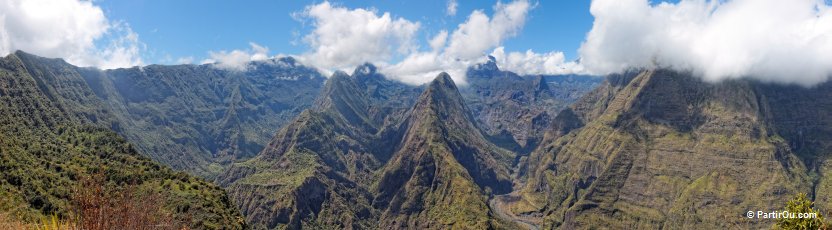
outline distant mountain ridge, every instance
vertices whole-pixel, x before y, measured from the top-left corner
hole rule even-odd
[[[247,71],[223,70],[207,65],[150,66],[100,71],[88,70],[81,72],[98,97],[102,98],[122,125],[116,128],[141,150],[156,160],[180,169],[206,176],[217,175],[223,166],[237,159],[244,159],[261,150],[273,133],[302,110],[309,107],[325,79],[314,70],[299,64],[293,59],[288,57],[250,63]]]
[[[499,69],[495,59],[489,56],[489,60],[484,63],[476,64],[468,69],[466,75],[467,86],[459,88],[467,104],[471,109],[477,124],[484,130],[491,140],[506,148],[523,153],[528,153],[538,145],[550,122],[559,111],[599,85],[602,78],[597,77],[574,75],[541,75],[521,76],[512,72]]]

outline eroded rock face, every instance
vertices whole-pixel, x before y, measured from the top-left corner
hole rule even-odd
[[[774,222],[762,220],[750,221],[740,215],[750,210],[779,210],[793,193],[814,191],[810,172],[818,170],[805,167],[822,161],[806,160],[805,155],[824,156],[823,152],[805,153],[792,144],[801,138],[787,134],[794,133],[780,122],[785,111],[781,104],[787,96],[776,93],[780,87],[749,81],[729,81],[715,84],[705,83],[689,74],[662,70],[650,70],[614,76],[597,89],[558,116],[543,145],[530,156],[528,183],[521,193],[523,199],[513,204],[516,212],[543,212],[543,227],[583,228],[595,226],[618,228],[659,228],[672,226],[683,228],[722,228],[734,226],[767,227]],[[821,104],[800,108],[810,114],[829,114]],[[794,89],[787,95],[817,92],[813,89]],[[825,123],[828,115],[816,117]],[[823,127],[816,132],[827,133]]]
[[[419,93],[420,89],[387,80],[375,72],[375,68],[368,65],[360,67],[352,76],[342,72],[335,73],[327,82],[312,108],[302,113],[277,133],[267,147],[251,160],[234,164],[219,179],[220,183],[227,186],[233,199],[241,203],[241,209],[253,225],[269,228],[282,227],[294,228],[309,227],[363,229],[377,227],[378,211],[371,207],[373,196],[369,189],[374,182],[375,174],[390,157],[402,133],[399,129],[405,114]],[[392,100],[398,97],[402,100]]]
[[[402,228],[493,227],[496,223],[487,205],[487,196],[495,192],[504,193],[511,190],[509,168],[514,156],[511,152],[501,149],[487,141],[476,126],[455,85],[447,74],[442,75],[424,89],[398,85],[379,76],[362,76],[370,71],[357,71],[351,76],[338,72],[328,81],[314,107],[302,114],[278,133],[266,149],[253,159],[233,165],[218,181],[229,189],[232,198],[241,205],[241,209],[252,225],[269,228],[288,227],[384,228]],[[400,96],[401,100],[384,100]]]
[[[178,169],[208,177],[212,177],[221,172],[225,166],[236,160],[249,158],[264,148],[276,131],[302,111],[310,107],[326,79],[315,70],[296,63],[291,57],[250,63],[245,71],[219,69],[210,65],[181,65],[169,66],[155,65],[114,70],[78,69],[79,73],[98,97],[119,122],[118,132],[134,143],[140,151],[158,161]]]
[[[473,66],[467,70],[467,84],[460,87],[460,91],[472,113],[476,123],[488,136],[491,141],[505,148],[525,154],[534,149],[540,141],[555,115],[586,93],[592,90],[601,82],[603,78],[577,75],[551,76],[520,76],[514,73],[500,70],[493,59],[487,62]]]

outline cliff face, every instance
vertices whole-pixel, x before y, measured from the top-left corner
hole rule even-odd
[[[282,227],[293,228],[302,227],[371,228],[377,225],[378,213],[371,205],[373,196],[369,189],[374,181],[376,171],[388,160],[401,135],[399,128],[403,117],[419,89],[386,80],[375,72],[374,67],[367,65],[358,68],[352,77],[339,71],[328,80],[312,109],[304,112],[277,133],[270,144],[253,159],[232,165],[230,169],[219,178],[219,182],[229,188],[232,197],[241,205],[242,211],[253,224],[269,228]],[[403,100],[388,100],[392,97],[401,97]]]
[[[513,158],[511,153],[488,142],[475,125],[456,87],[447,75],[440,76],[424,90],[390,81],[375,73],[372,66],[362,66],[351,76],[338,72],[330,78],[312,109],[304,112],[279,132],[268,146],[253,159],[234,165],[217,180],[229,189],[232,196],[252,224],[270,228],[324,227],[345,228],[440,228],[469,226],[492,227],[497,224],[486,205],[488,194],[509,192],[511,188],[509,167]]]
[[[460,87],[460,91],[472,113],[475,122],[486,134],[491,141],[503,147],[526,155],[537,146],[549,126],[551,121],[557,113],[594,88],[599,84],[602,78],[575,75],[553,76],[520,76],[512,72],[500,70],[493,59],[486,62],[475,65],[468,69],[466,78],[467,84]]]
[[[98,171],[105,171],[104,183],[110,188],[120,190],[133,185],[137,191],[145,191],[159,196],[165,212],[173,214],[177,220],[184,221],[193,228],[218,228],[222,226],[241,230],[244,224],[238,221],[241,216],[222,189],[213,184],[185,174],[176,172],[149,159],[135,150],[132,145],[110,129],[117,129],[123,125],[95,94],[76,68],[58,59],[46,59],[19,52],[0,59],[0,170],[0,211],[13,213],[28,221],[38,221],[41,216],[55,214],[68,219],[75,210],[72,201],[76,189],[81,189],[81,180]]]
[[[822,210],[830,210],[832,204],[832,165],[830,158],[832,150],[832,101],[826,99],[832,97],[832,82],[828,82],[809,88],[768,84],[757,84],[756,89],[763,95],[763,99],[769,106],[765,114],[768,123],[772,124],[772,129],[782,137],[789,147],[804,163],[808,170],[813,188],[807,192],[814,200],[816,205]]]
[[[804,166],[807,162],[788,135],[790,129],[784,129],[781,121],[784,107],[772,101],[785,101],[773,93],[781,90],[767,89],[782,87],[748,81],[731,81],[714,84],[704,82],[687,74],[663,70],[651,70],[612,76],[600,87],[559,114],[543,145],[532,153],[529,161],[528,182],[519,194],[520,199],[512,204],[513,211],[520,213],[540,212],[545,217],[540,220],[545,227],[580,228],[599,226],[618,228],[656,228],[671,226],[685,228],[768,227],[774,222],[743,219],[741,214],[751,210],[780,210],[792,193],[812,191],[811,170]],[[821,114],[816,106],[803,108]],[[788,94],[802,94],[801,89]]]
[[[232,161],[251,157],[262,149],[277,130],[305,109],[310,107],[325,79],[314,70],[300,65],[290,58],[251,62],[245,71],[222,70],[209,65],[150,66],[101,71],[92,69],[82,69],[78,71],[102,101],[120,123],[117,131],[136,144],[138,149],[152,158],[175,168],[208,177],[214,176]]]

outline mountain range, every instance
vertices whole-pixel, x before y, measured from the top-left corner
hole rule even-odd
[[[11,212],[28,221],[52,214],[67,217],[73,210],[73,193],[87,177],[104,172],[106,187],[118,190],[133,187],[159,194],[166,210],[194,228],[341,229],[397,229],[640,228],[766,228],[774,222],[742,217],[749,210],[780,210],[793,193],[807,193],[821,211],[832,205],[829,153],[832,147],[832,103],[822,99],[832,94],[832,82],[809,87],[768,83],[747,79],[708,83],[691,73],[662,69],[633,70],[600,78],[584,76],[522,76],[499,69],[493,58],[469,68],[464,82],[457,83],[445,72],[426,85],[412,86],[389,79],[370,63],[359,66],[351,73],[337,71],[328,78],[288,57],[248,63],[246,70],[228,70],[212,65],[149,66],[110,70],[75,67],[59,59],[42,58],[18,51],[0,60],[0,195],[0,211]]]
[[[69,217],[73,209],[72,188],[84,184],[83,179],[104,170],[108,187],[122,189],[134,186],[160,194],[167,210],[194,228],[317,229],[432,229],[465,228],[489,229],[662,228],[766,228],[774,222],[742,217],[749,210],[780,210],[793,193],[807,193],[821,211],[831,206],[828,154],[832,148],[832,104],[825,100],[832,91],[832,82],[806,88],[741,79],[709,83],[691,73],[660,69],[633,70],[600,78],[585,76],[523,76],[499,69],[493,58],[470,67],[459,85],[445,72],[426,85],[412,86],[389,79],[370,63],[359,66],[351,73],[337,71],[328,78],[288,57],[248,63],[246,70],[230,70],[211,65],[149,66],[109,70],[75,67],[59,59],[46,59],[19,51],[0,60],[0,156],[2,169],[0,211],[11,212],[29,220],[52,214]]]
[[[31,217],[70,212],[66,188],[79,183],[79,177],[63,175],[64,168],[53,166],[61,159],[77,162],[75,173],[90,174],[98,168],[119,168],[125,172],[108,172],[107,180],[115,180],[115,187],[121,187],[125,176],[135,183],[136,171],[148,172],[146,167],[133,168],[137,161],[161,172],[139,177],[142,185],[152,189],[176,187],[179,179],[187,182],[185,193],[214,189],[211,196],[174,196],[169,208],[181,211],[202,199],[214,203],[199,213],[191,226],[241,226],[236,213],[239,207],[250,226],[272,228],[320,227],[377,228],[506,227],[514,224],[495,217],[487,205],[489,196],[512,191],[514,169],[521,158],[537,145],[551,116],[597,84],[597,78],[582,76],[520,76],[499,70],[493,60],[471,68],[472,80],[459,90],[448,75],[442,75],[429,85],[412,86],[389,80],[370,64],[359,66],[350,76],[340,71],[328,78],[288,57],[249,63],[246,70],[227,70],[210,65],[149,66],[110,70],[75,67],[59,59],[45,59],[19,51],[6,57],[7,83],[2,95],[12,101],[31,96],[38,99],[7,105],[10,128],[4,142],[20,145],[30,139],[50,140],[47,144],[69,149],[47,154],[27,149],[3,152],[13,173],[5,176],[3,192],[13,199],[3,202],[5,209],[25,210]],[[134,160],[110,162],[111,158],[84,151],[61,155],[78,144],[73,138],[89,135],[71,131],[78,129],[107,137],[87,145],[92,149],[120,147],[108,152]],[[229,193],[230,199],[214,185],[173,171],[166,166],[215,181]],[[45,174],[20,175],[33,169],[46,167]],[[35,110],[59,111],[58,114],[38,115],[30,111]],[[23,81],[32,81],[30,90],[20,92]],[[441,173],[434,178],[429,168],[440,169]],[[33,130],[37,134],[20,135],[21,130]],[[59,129],[58,134],[52,129],[56,125],[69,127]],[[54,187],[64,187],[64,191],[52,192]],[[71,139],[51,138],[55,135],[63,135]],[[36,118],[33,122],[11,122]],[[40,108],[51,103],[55,108]],[[503,87],[502,83],[511,83],[512,87]],[[42,185],[33,188],[28,182]]]
[[[339,71],[328,79],[313,107],[304,112],[282,129],[259,155],[247,161],[235,164],[218,180],[235,198],[250,223],[268,228],[280,227],[323,226],[339,228],[441,228],[453,226],[468,226],[491,227],[500,225],[487,208],[488,194],[510,192],[512,184],[510,172],[515,163],[515,154],[489,141],[490,136],[481,130],[457,87],[446,73],[426,86],[413,87],[390,80],[379,74],[374,66],[367,64],[357,68],[351,75]],[[508,80],[536,88],[518,88],[532,93],[527,98],[517,104],[550,103],[555,100],[544,88],[530,82],[540,82],[542,78],[515,78]],[[506,125],[525,135],[529,134],[532,120],[514,120]],[[503,89],[493,89],[497,96],[485,95],[476,98],[491,102],[482,108],[504,106],[495,99],[507,94]],[[517,113],[527,117],[558,111],[541,109],[530,115],[530,111]],[[486,84],[471,81],[471,87],[488,88],[494,81],[482,80]],[[508,116],[499,109],[489,109],[496,112],[491,117]]]

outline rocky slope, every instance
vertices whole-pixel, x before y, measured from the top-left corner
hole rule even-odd
[[[387,80],[375,72],[374,66],[366,65],[357,69],[351,76],[339,71],[330,78],[312,109],[304,112],[278,133],[266,149],[250,160],[235,164],[218,179],[220,183],[229,188],[231,195],[253,225],[269,228],[323,227],[361,229],[479,227],[506,226],[494,219],[486,203],[489,194],[506,192],[512,189],[509,168],[513,157],[511,153],[488,142],[475,125],[456,87],[447,75],[440,76],[424,90]]]
[[[104,170],[106,186],[120,189],[135,185],[137,190],[158,194],[165,210],[194,228],[202,229],[223,227],[240,230],[243,226],[240,215],[223,190],[213,184],[185,174],[176,172],[151,160],[137,152],[131,144],[109,129],[119,127],[120,123],[106,108],[75,68],[59,59],[44,59],[20,51],[0,59],[0,212],[7,212],[26,221],[37,221],[40,216],[54,214],[68,219],[74,210],[72,200],[76,189],[80,189],[80,180],[99,170]]]
[[[382,210],[381,227],[385,229],[411,228],[434,229],[469,227],[484,229],[493,227],[493,216],[487,205],[487,195],[494,193],[504,193],[511,190],[511,182],[509,168],[514,154],[490,144],[474,125],[473,120],[465,105],[455,85],[448,75],[443,73],[430,83],[415,105],[409,117],[404,137],[398,150],[382,171],[375,192],[377,196],[374,205]]]
[[[544,142],[530,157],[527,184],[510,203],[511,211],[519,215],[543,215],[537,221],[545,228],[591,228],[596,227],[625,228],[766,228],[774,223],[770,220],[751,220],[742,215],[749,210],[780,210],[788,198],[798,192],[814,192],[823,201],[822,189],[814,189],[815,185],[824,186],[824,159],[828,153],[824,139],[829,136],[827,103],[803,97],[828,94],[829,84],[812,89],[774,85],[744,80],[729,81],[715,84],[703,82],[690,74],[663,70],[645,70],[610,76],[604,84],[558,115]],[[806,132],[814,133],[818,139],[801,136]],[[785,104],[796,103],[798,113]],[[821,208],[829,203],[819,202]]]
[[[120,124],[114,129],[131,141],[141,151],[153,159],[178,169],[209,177],[221,172],[226,165],[237,159],[245,159],[262,150],[276,131],[302,111],[310,107],[324,80],[315,70],[302,66],[289,57],[249,63],[245,71],[220,69],[210,65],[186,65],[164,66],[158,65],[101,71],[93,69],[81,69],[77,70],[94,91],[96,96],[106,103],[101,108],[109,109]]]
[[[573,75],[549,76],[545,75],[529,76],[521,76],[512,72],[500,70],[492,56],[487,62],[475,65],[469,68],[467,72],[467,85],[461,86],[460,90],[475,119],[476,123],[484,130],[489,139],[501,146],[515,151],[525,155],[537,146],[555,115],[561,110],[598,85],[603,78]]]
[[[337,228],[371,228],[377,225],[378,213],[371,205],[374,196],[369,190],[376,172],[389,158],[401,133],[398,128],[406,112],[418,93],[419,89],[391,81],[378,74],[373,66],[365,65],[360,67],[350,76],[342,72],[335,73],[327,82],[313,108],[302,113],[274,136],[269,146],[251,160],[234,164],[218,181],[227,187],[235,200],[239,203],[243,212],[253,224],[268,228],[324,227]]]

